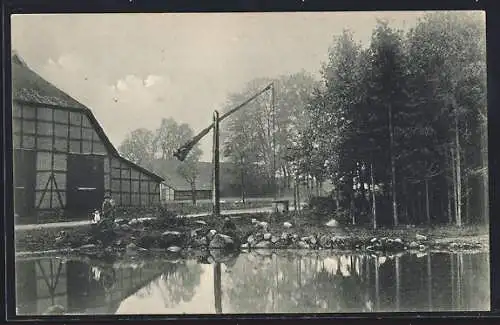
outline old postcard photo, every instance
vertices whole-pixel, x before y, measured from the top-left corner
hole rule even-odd
[[[372,12],[48,14],[12,15],[11,20],[13,175],[16,262],[15,267],[16,315],[94,315],[255,314],[490,311],[486,35],[484,11]]]

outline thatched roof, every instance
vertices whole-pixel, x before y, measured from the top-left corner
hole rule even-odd
[[[35,72],[29,68],[22,58],[15,54],[12,57],[12,90],[13,100],[16,101],[37,104],[43,104],[51,106],[56,106],[68,108],[74,108],[84,110],[88,109],[84,105],[80,103],[67,94],[44,79]]]

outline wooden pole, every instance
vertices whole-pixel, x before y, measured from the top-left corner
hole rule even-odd
[[[370,176],[371,184],[372,204],[372,209],[373,225],[373,229],[377,229],[377,225],[376,206],[376,200],[375,187],[373,171],[373,163],[371,163],[370,166]]]
[[[278,195],[279,188],[277,182],[276,173],[277,169],[276,144],[276,116],[275,95],[275,85],[273,81],[271,89],[271,101],[273,118],[272,119],[272,126],[273,132],[272,136],[273,146],[273,173],[274,197],[276,201],[279,197],[279,193]]]
[[[220,216],[220,186],[219,184],[220,178],[219,147],[219,115],[218,111],[214,111],[213,120],[214,125],[213,138],[213,212],[214,216]]]

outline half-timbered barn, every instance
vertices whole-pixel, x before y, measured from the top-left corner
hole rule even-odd
[[[45,80],[27,66],[18,55],[14,55],[12,60],[13,100],[13,125],[14,185],[14,210],[21,220],[34,220],[46,223],[51,211],[57,210],[66,218],[79,218],[100,207],[105,195],[110,195],[119,206],[148,206],[160,203],[160,184],[163,178],[121,157],[106,135],[91,110]],[[46,210],[50,213],[40,213]]]

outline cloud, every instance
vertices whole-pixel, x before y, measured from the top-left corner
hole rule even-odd
[[[128,86],[126,82],[123,80],[118,80],[117,84],[116,85],[116,89],[119,91],[124,91],[128,90]]]
[[[149,75],[143,79],[135,75],[128,75],[123,78],[118,80],[114,86],[116,90],[121,92],[134,91],[143,91],[143,88],[150,88],[154,86],[161,86],[163,82],[164,84],[165,78],[157,75]]]
[[[146,87],[150,87],[160,82],[164,81],[164,78],[160,76],[154,75],[149,75],[144,81],[145,88]]]
[[[350,26],[358,39],[369,42],[376,15],[367,13],[233,14],[155,14],[113,15],[80,14],[76,15],[19,15],[12,18],[12,43],[28,65],[49,81],[91,109],[114,144],[118,146],[128,132],[141,127],[156,129],[162,117],[172,117],[183,123],[189,123],[196,132],[210,124],[213,110],[218,109],[224,104],[228,94],[238,91],[250,80],[260,77],[273,77],[303,69],[317,75],[322,61],[326,60],[332,37]],[[413,12],[404,14],[385,14],[397,20],[405,19],[409,22],[420,14]],[[211,137],[206,137],[203,146],[207,160],[211,158]]]
[[[81,61],[78,56],[75,55],[70,53],[66,53],[68,54],[63,54],[59,56],[56,60],[49,58],[47,61],[47,65],[53,69],[57,69],[64,70],[70,72],[77,72],[82,70],[83,66],[82,62]]]

